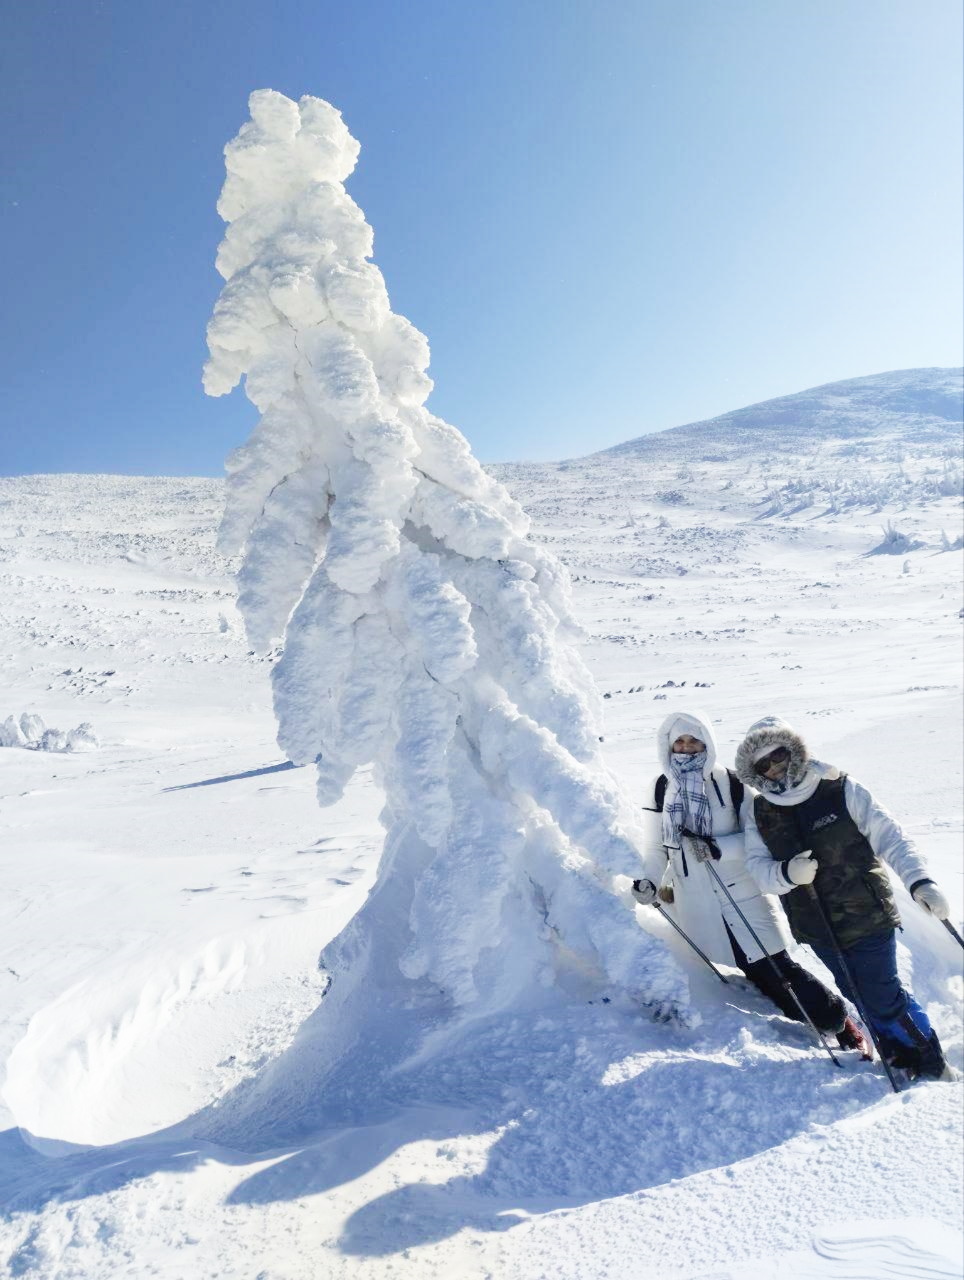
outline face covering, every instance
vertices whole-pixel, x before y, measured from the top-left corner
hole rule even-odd
[[[673,767],[680,772],[687,773],[698,769],[702,770],[706,763],[708,753],[704,750],[694,754],[672,752],[671,756]]]
[[[788,774],[778,780],[774,780],[764,777],[760,777],[758,785],[760,790],[774,794],[782,794],[787,790],[788,784]]]

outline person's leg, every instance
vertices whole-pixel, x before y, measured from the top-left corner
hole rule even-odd
[[[787,983],[818,1030],[836,1034],[842,1030],[846,1017],[846,1010],[841,999],[814,976],[790,958],[785,950],[750,962],[732,933],[727,929],[735,960],[738,966],[755,986],[780,1009],[785,1016],[796,1021],[804,1020],[798,1005],[787,989]]]
[[[882,1052],[892,1065],[939,1076],[946,1065],[938,1039],[924,1011],[912,995],[901,985],[896,964],[896,933],[892,930],[860,940],[842,952],[857,991],[853,990],[835,948],[818,946],[814,949],[833,974],[841,990],[864,1011],[879,1040]]]
[[[790,957],[786,951],[780,951],[753,963],[750,967],[756,972],[749,975],[757,984],[768,983],[768,994],[787,1016],[796,1020],[803,1020],[796,999],[820,1032],[836,1034],[843,1029],[847,1015],[843,1000],[816,977]],[[787,989],[787,985],[796,997],[795,1001]],[[783,981],[774,972],[774,964]]]

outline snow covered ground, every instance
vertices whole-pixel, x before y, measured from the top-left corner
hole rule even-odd
[[[278,1104],[255,1117],[238,1101],[271,1061],[280,1080],[311,1077],[296,1037],[325,993],[316,957],[364,901],[382,843],[378,795],[364,771],[334,809],[317,809],[312,770],[287,767],[275,744],[266,659],[249,654],[233,602],[232,565],[213,550],[223,487],[209,480],[47,475],[0,480],[0,721],[29,711],[64,729],[89,721],[102,746],[82,754],[0,748],[0,1058],[5,1064],[0,1141],[0,1262],[11,1276],[255,1280],[396,1276],[734,1280],[962,1275],[961,1085],[921,1084],[895,1097],[878,1067],[845,1057],[841,1071],[751,990],[723,987],[668,938],[703,1020],[691,1031],[650,1021],[585,975],[429,1044],[401,1068],[385,1071],[383,1041],[362,1042],[312,1107]],[[643,439],[579,461],[493,468],[535,519],[535,534],[570,565],[587,661],[606,699],[606,760],[632,792],[654,771],[653,730],[670,708],[694,704],[710,711],[726,760],[752,719],[776,710],[802,731],[816,754],[840,764],[878,792],[918,841],[961,920],[961,578],[960,419],[961,372],[927,370],[856,380]],[[898,890],[905,919],[900,963],[958,1067],[963,1060],[961,949]]]

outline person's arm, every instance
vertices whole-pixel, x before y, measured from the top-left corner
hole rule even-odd
[[[753,808],[753,799],[747,796],[742,807],[742,815],[744,823],[745,856],[747,869],[762,893],[782,895],[791,891],[796,885],[788,879],[784,871],[784,863],[773,858],[756,825]]]
[[[641,851],[643,868],[639,879],[649,879],[655,887],[659,886],[667,867],[668,859],[667,851],[663,843],[662,813],[656,809],[656,779],[646,791],[642,827],[644,839]]]
[[[914,844],[890,813],[877,803],[866,788],[848,776],[845,782],[844,794],[847,810],[860,831],[867,839],[875,853],[893,869],[910,893],[918,882],[931,880],[925,862]]]
[[[877,855],[893,869],[918,905],[939,919],[947,919],[950,909],[946,898],[929,874],[926,863],[913,842],[889,813],[877,803],[867,789],[848,776],[845,783],[844,795],[848,812]]]

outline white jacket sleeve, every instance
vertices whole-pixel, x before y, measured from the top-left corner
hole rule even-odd
[[[844,796],[847,809],[858,828],[867,839],[875,853],[892,868],[909,891],[918,881],[930,879],[926,866],[916,847],[893,817],[877,803],[867,789],[848,776],[845,781]]]
[[[755,822],[752,799],[748,799],[743,808],[746,868],[762,893],[782,895],[791,891],[796,886],[787,881],[782,870],[782,863],[773,858],[760,833]]]
[[[655,886],[659,886],[667,866],[668,860],[667,852],[663,844],[662,813],[657,811],[655,795],[656,781],[654,780],[643,797],[646,802],[641,825],[644,835],[644,842],[642,852],[643,866],[640,877],[651,880]]]

